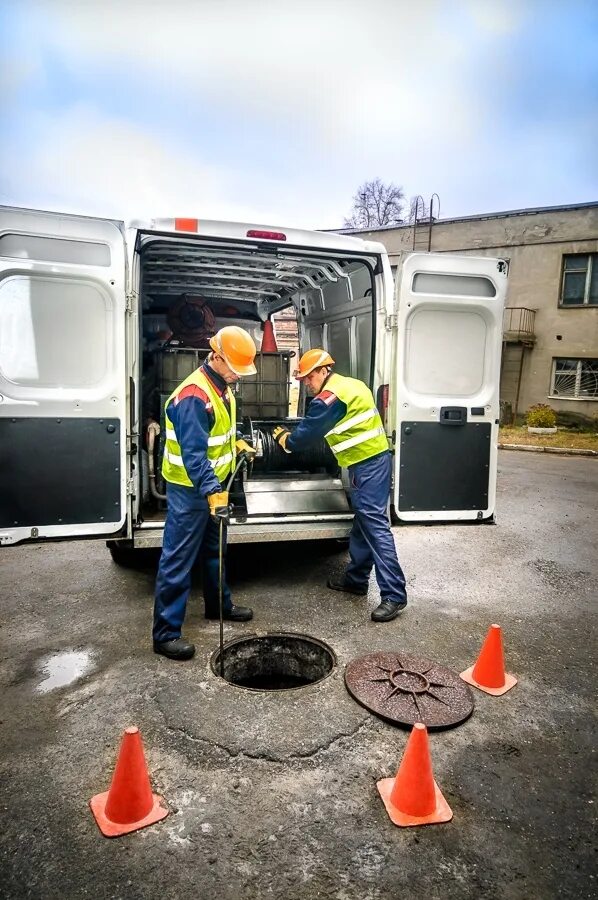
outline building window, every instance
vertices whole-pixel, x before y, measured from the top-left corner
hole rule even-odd
[[[555,358],[553,362],[553,371],[551,389],[551,396],[575,399],[598,400],[598,359]]]
[[[580,254],[564,255],[563,260],[562,286],[559,305],[564,307],[577,306],[598,305],[598,253],[592,254]]]

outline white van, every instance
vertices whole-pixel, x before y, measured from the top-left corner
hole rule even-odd
[[[265,320],[288,307],[296,313],[300,353],[312,347],[326,348],[336,361],[336,372],[364,380],[374,392],[394,453],[394,478],[390,502],[394,517],[401,522],[492,521],[495,504],[502,314],[507,286],[507,263],[500,259],[429,253],[405,255],[394,280],[384,245],[345,235],[191,219],[161,219],[125,228],[123,222],[0,206],[0,545],[30,540],[92,537],[107,538],[114,556],[132,547],[160,546],[165,515],[164,488],[160,478],[163,403],[176,385],[207,356],[207,331],[232,323],[245,327],[260,346]],[[240,469],[230,492],[234,507],[228,542],[347,537],[352,517],[347,486],[325,443],[302,454],[285,455],[271,439],[272,426],[283,421],[291,427],[309,401],[300,389],[297,410],[289,407],[289,387],[296,361],[288,350],[257,354],[258,375],[239,384],[237,427],[259,451],[254,465]]]

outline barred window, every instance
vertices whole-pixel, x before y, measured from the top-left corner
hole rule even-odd
[[[559,305],[566,307],[573,306],[598,305],[598,253],[592,254],[573,254],[564,256],[560,298]]]
[[[551,395],[565,398],[580,399],[598,399],[598,359],[555,358],[553,362],[553,371],[551,389]]]

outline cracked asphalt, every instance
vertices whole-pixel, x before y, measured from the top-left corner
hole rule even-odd
[[[86,542],[6,548],[0,551],[1,640],[0,755],[1,772],[0,891],[5,898],[284,898],[288,900],[407,900],[411,898],[596,898],[596,639],[598,462],[594,459],[500,452],[497,526],[407,526],[393,529],[408,582],[410,605],[402,616],[388,625],[371,623],[368,613],[378,602],[373,578],[368,597],[347,599],[324,588],[326,575],[342,571],[347,551],[324,543],[230,547],[230,579],[236,601],[254,607],[254,622],[226,626],[225,636],[273,630],[305,632],[330,643],[339,661],[333,674],[317,685],[290,692],[255,693],[225,684],[212,674],[208,660],[218,644],[218,624],[205,622],[197,584],[184,631],[199,647],[194,661],[178,664],[152,654],[149,638],[156,556],[146,553],[132,569],[117,568],[102,543]],[[500,699],[476,691],[474,715],[459,727],[429,735],[435,776],[455,816],[450,824],[400,830],[390,823],[375,786],[376,780],[395,774],[408,733],[379,719],[355,703],[343,687],[343,669],[348,660],[380,649],[426,656],[459,672],[474,661],[490,623],[502,625],[508,670],[518,675],[519,685]],[[170,817],[140,832],[111,840],[102,837],[87,806],[91,796],[108,788],[123,730],[132,723],[140,727],[154,790],[164,797]],[[55,664],[62,659],[71,681],[61,686]]]

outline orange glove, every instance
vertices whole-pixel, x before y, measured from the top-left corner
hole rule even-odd
[[[229,494],[226,490],[221,492],[214,493],[207,496],[210,513],[214,517],[216,514],[216,509],[222,507],[228,507]]]
[[[286,444],[290,436],[291,432],[283,426],[277,426],[272,430],[272,435],[275,440],[283,450],[287,453],[291,453],[292,451],[287,449]]]

